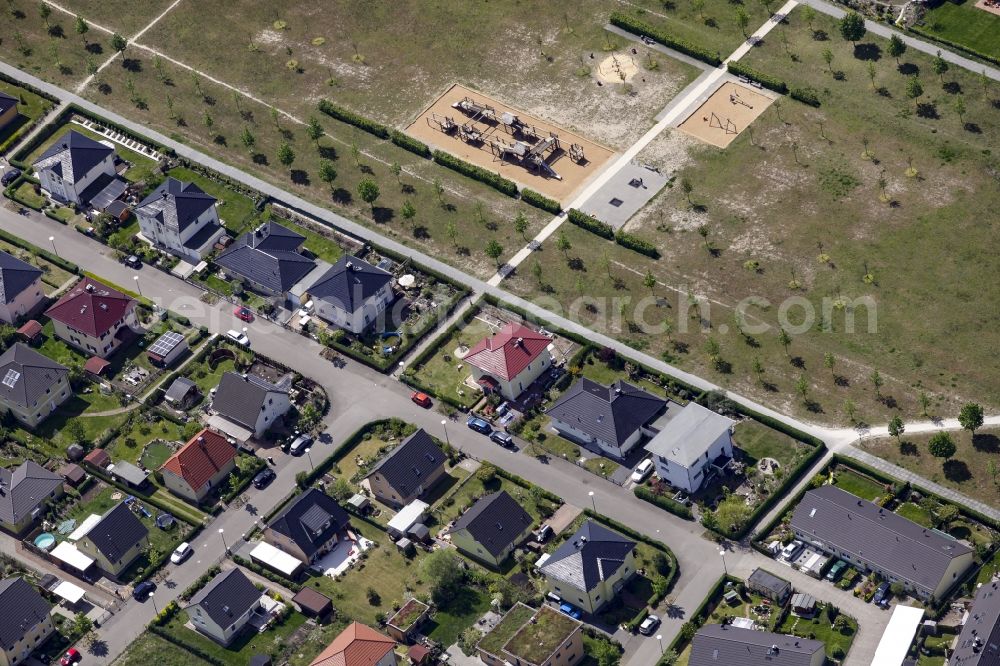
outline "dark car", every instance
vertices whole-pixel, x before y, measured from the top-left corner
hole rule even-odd
[[[156,584],[148,580],[140,583],[133,588],[132,597],[138,601],[145,601],[156,588]]]
[[[140,259],[135,255],[130,255],[124,259],[124,264],[132,268],[137,269],[142,267],[142,263]]]
[[[276,474],[271,468],[265,468],[254,477],[252,481],[253,486],[258,489],[261,489],[265,487],[276,478]]]
[[[501,431],[495,431],[490,434],[490,439],[501,446],[507,448],[512,448],[514,445],[513,437],[506,433]]]
[[[492,431],[492,426],[484,420],[474,416],[473,416],[468,419],[467,424],[468,427],[482,434],[489,435]]]
[[[877,589],[872,599],[872,603],[881,606],[887,605],[889,596],[890,586],[889,582],[883,582]]]
[[[5,187],[9,185],[20,176],[22,172],[16,168],[11,168],[6,171],[0,179],[0,183]]]

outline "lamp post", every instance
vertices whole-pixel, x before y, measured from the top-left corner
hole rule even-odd
[[[593,509],[596,514],[597,512],[596,505],[595,492],[590,490],[588,494],[592,502]]]
[[[725,559],[725,549],[720,549],[719,554],[722,559],[723,564],[724,568],[724,572],[728,577],[728,571]]]
[[[155,600],[155,594],[154,592],[150,592],[148,596],[149,596],[149,598],[152,603],[154,610],[154,617],[159,615],[159,612],[156,605]]]
[[[662,637],[663,639],[662,634],[657,634],[656,637],[657,641],[658,641],[661,654],[663,653],[664,649],[663,650]]]
[[[446,442],[450,447],[450,440],[448,435],[447,426],[447,420],[445,419],[444,418],[441,422],[444,431]]]
[[[223,543],[225,551],[228,555],[229,551],[229,548],[226,542],[224,535],[224,529],[219,527],[218,532]]]
[[[55,245],[55,237],[50,235],[49,240],[52,246],[54,254],[59,255]]]
[[[134,275],[133,278],[137,290],[140,297],[144,296],[142,294],[138,275]]]
[[[306,449],[305,447],[305,452],[310,463],[310,467],[311,471],[314,471],[314,465],[310,455],[311,447],[307,447]]]

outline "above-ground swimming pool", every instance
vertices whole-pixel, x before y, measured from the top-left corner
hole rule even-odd
[[[54,535],[48,532],[44,532],[35,538],[34,543],[36,546],[46,551],[52,548],[56,544],[56,539]]]

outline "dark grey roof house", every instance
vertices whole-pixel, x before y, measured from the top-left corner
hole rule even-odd
[[[274,222],[268,222],[245,234],[228,250],[216,258],[216,263],[224,268],[231,275],[244,279],[255,289],[271,296],[282,296],[314,269],[316,265],[314,260],[299,253],[304,237]]]
[[[193,625],[200,631],[223,644],[228,644],[246,625],[252,612],[259,607],[262,593],[239,568],[234,568],[219,574],[192,597],[186,609]]]
[[[33,164],[35,171],[50,170],[58,174],[65,180],[74,182],[85,176],[104,161],[108,156],[114,154],[114,149],[71,129],[52,144]]]
[[[621,380],[606,386],[586,378],[581,378],[566,391],[547,411],[554,428],[567,438],[587,444],[597,444],[603,452],[619,458],[624,457],[639,441],[645,427],[666,409],[668,401]]]
[[[948,666],[997,666],[1000,662],[1000,583],[993,581],[981,585],[967,614]]]
[[[420,428],[411,435],[377,464],[365,478],[364,483],[379,500],[394,507],[401,507],[420,497],[424,492],[432,488],[445,474],[446,455],[427,432]]]
[[[864,570],[873,571],[891,582],[899,582],[921,599],[940,599],[961,577],[973,563],[973,549],[942,532],[927,528],[834,486],[822,486],[806,493],[792,514],[791,527],[798,537],[818,548]]]
[[[82,537],[75,543],[78,549],[97,560],[101,569],[114,576],[118,575],[141,554],[143,548],[148,542],[148,529],[132,512],[126,503],[122,501],[106,512],[96,524]]]
[[[198,262],[211,250],[214,244],[223,233],[215,206],[217,200],[193,183],[180,181],[171,177],[167,179],[138,205],[135,212],[144,236],[159,247],[191,261]]]
[[[553,590],[567,601],[580,606],[585,610],[592,613],[614,598],[635,571],[635,557],[636,542],[589,519],[581,526],[579,530],[539,565],[540,572],[545,576]]]
[[[0,355],[0,407],[10,412],[20,421],[31,427],[36,426],[72,395],[68,380],[69,370],[63,366],[22,343],[17,342]]]
[[[482,497],[458,519],[449,531],[454,545],[460,550],[475,558],[498,567],[515,547],[526,538],[532,527],[533,519],[514,498],[505,491],[500,491]]]
[[[752,573],[747,580],[747,587],[751,590],[769,599],[778,603],[783,603],[793,591],[791,583],[784,579],[777,576],[770,572],[760,568],[756,568]]]
[[[319,276],[306,290],[308,296],[314,303],[316,314],[325,320],[356,333],[362,332],[394,298],[392,290],[392,274],[353,256],[344,256]]]
[[[292,381],[288,377],[276,384],[255,375],[226,372],[221,379],[212,402],[212,411],[226,422],[236,425],[242,432],[238,432],[224,423],[216,423],[210,420],[210,424],[239,439],[248,439],[246,435],[259,437],[290,409],[289,395]]]
[[[349,524],[349,515],[332,497],[315,488],[311,488],[299,496],[270,522],[264,534],[265,541],[276,547],[297,557],[305,563],[310,563],[319,555],[323,554],[339,541],[342,532]]]
[[[0,658],[6,663],[16,663],[25,657],[24,651],[30,652],[44,641],[53,631],[50,613],[52,607],[33,586],[20,577],[11,577],[0,581]]]
[[[185,409],[198,396],[198,387],[196,383],[190,379],[185,377],[177,377],[171,384],[164,394],[164,399],[173,405],[181,409]]]
[[[2,129],[14,121],[18,115],[17,107],[20,100],[0,90],[0,129]]]
[[[702,627],[696,634],[692,642],[689,666],[822,666],[826,660],[824,644],[820,641],[773,633],[740,628],[727,625],[710,624]]]
[[[61,476],[49,471],[33,461],[27,460],[12,470],[0,467],[0,524],[13,532],[17,533],[33,522],[48,501],[56,497],[61,493],[63,480]]]
[[[40,279],[43,273],[40,269],[4,251],[0,251],[0,302],[5,307],[0,309],[0,319],[8,323],[13,323],[17,318],[26,314],[37,305],[44,295],[41,290]]]

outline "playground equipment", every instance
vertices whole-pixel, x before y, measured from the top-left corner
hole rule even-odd
[[[467,96],[461,100],[452,104],[452,107],[460,110],[468,116],[472,122],[479,121],[493,123],[497,123],[496,109],[487,104],[478,102]]]
[[[570,147],[568,154],[571,160],[576,163],[579,163],[585,160],[584,150],[582,145],[573,143]]]
[[[444,133],[449,134],[455,131],[457,125],[452,118],[445,116],[441,116],[435,113],[431,113],[431,115],[425,119],[430,127],[435,127]]]
[[[461,140],[467,143],[482,143],[484,139],[484,135],[482,131],[477,128],[472,122],[469,122],[460,126],[458,130],[458,135]]]
[[[509,159],[518,163],[523,167],[543,171],[549,176],[559,180],[563,179],[545,160],[545,155],[560,148],[558,135],[550,132],[548,137],[543,138],[532,144],[519,140],[509,143],[498,137],[490,141],[491,152],[502,160]]]
[[[715,128],[723,129],[726,134],[738,134],[738,130],[735,124],[727,117],[724,124],[717,114],[711,111],[709,121],[709,126]]]

